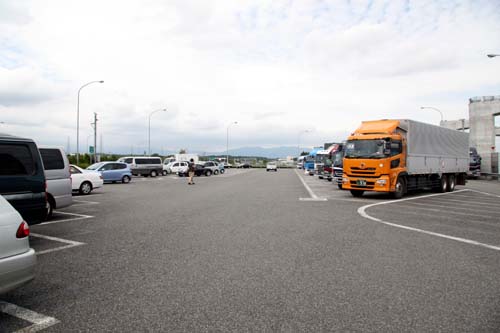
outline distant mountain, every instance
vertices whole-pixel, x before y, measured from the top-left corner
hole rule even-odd
[[[281,147],[268,148],[258,147],[243,147],[229,150],[229,155],[234,156],[250,156],[254,157],[275,158],[284,158],[288,156],[297,156],[298,152],[298,147],[283,146]],[[212,153],[209,155],[224,155],[226,154],[226,152]],[[300,151],[310,151],[310,148],[301,148]]]

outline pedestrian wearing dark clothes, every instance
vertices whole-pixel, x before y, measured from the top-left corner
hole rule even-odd
[[[194,160],[191,158],[188,165],[188,185],[196,184],[193,182],[193,178],[195,173],[195,167]]]

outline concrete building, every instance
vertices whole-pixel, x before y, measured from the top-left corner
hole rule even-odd
[[[469,143],[471,147],[476,147],[478,153],[482,158],[481,171],[485,173],[499,173],[498,164],[498,149],[496,146],[496,136],[500,136],[500,127],[495,127],[495,117],[500,115],[500,96],[484,96],[480,97],[474,97],[469,99],[469,119],[463,119],[447,121],[442,121],[440,124],[441,126],[458,130],[465,130],[469,129]]]
[[[482,97],[474,97],[469,100],[469,112],[470,134],[470,145],[477,148],[479,154],[482,158],[481,171],[488,173],[498,173],[498,154],[495,143],[496,136],[500,136],[500,128],[495,126],[495,116],[500,116],[500,96],[484,96]]]

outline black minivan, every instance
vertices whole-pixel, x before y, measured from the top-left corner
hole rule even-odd
[[[5,134],[0,134],[0,193],[21,215],[28,224],[34,224],[42,222],[46,217],[47,211],[46,186],[43,166],[39,151],[34,141],[30,139],[21,138]]]

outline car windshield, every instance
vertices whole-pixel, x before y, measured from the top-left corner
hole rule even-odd
[[[372,140],[352,140],[347,142],[346,146],[345,157],[348,158],[382,158],[386,156],[384,153],[384,146],[385,140],[377,139]]]
[[[96,163],[94,164],[90,165],[92,166],[87,167],[87,170],[96,170],[105,163]]]

